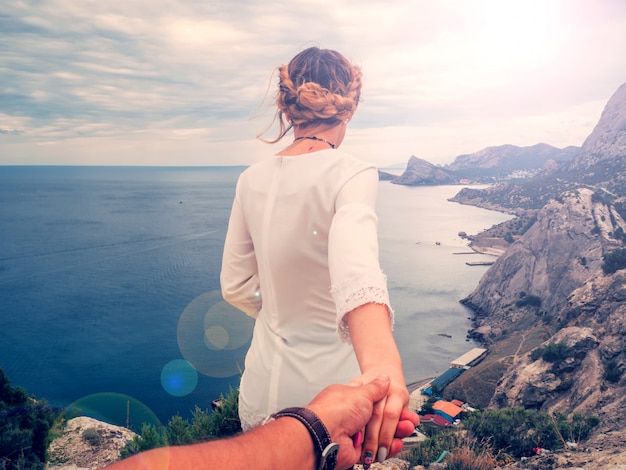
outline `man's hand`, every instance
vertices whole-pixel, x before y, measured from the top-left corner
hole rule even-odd
[[[372,416],[374,405],[386,397],[391,383],[388,376],[381,376],[366,384],[354,386],[336,385],[331,385],[318,394],[307,407],[317,414],[327,427],[333,441],[340,445],[340,450],[337,462],[337,469],[348,468],[359,461],[362,453],[363,435],[366,426]],[[389,451],[389,457],[398,453],[402,447],[401,439],[413,433],[415,426],[420,422],[416,414],[408,411],[402,411],[394,440]]]

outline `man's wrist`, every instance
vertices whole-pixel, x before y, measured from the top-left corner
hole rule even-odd
[[[316,458],[316,468],[319,470],[334,470],[336,465],[338,450],[339,452],[339,445],[332,442],[330,434],[321,419],[311,410],[307,408],[291,407],[293,408],[287,408],[278,412],[273,415],[274,419],[285,417],[291,417],[301,422],[307,429],[313,441],[313,445]]]

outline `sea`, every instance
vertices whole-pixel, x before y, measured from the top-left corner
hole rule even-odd
[[[219,276],[223,244],[237,177],[246,167],[140,167],[0,166],[0,365],[13,385],[20,386],[32,395],[72,414],[83,414],[138,430],[143,423],[165,424],[176,414],[188,419],[196,408],[210,410],[212,401],[236,389],[251,336],[252,320],[228,305],[220,297]],[[487,266],[467,266],[466,261],[494,261],[491,256],[471,252],[460,232],[474,234],[510,218],[507,214],[448,202],[463,186],[408,187],[380,181],[378,199],[380,265],[387,276],[395,318],[394,332],[403,360],[407,384],[423,380],[447,370],[451,361],[477,345],[466,339],[472,313],[458,302],[476,287]]]

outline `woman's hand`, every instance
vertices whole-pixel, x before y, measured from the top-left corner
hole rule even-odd
[[[375,407],[388,396],[390,385],[389,377],[382,375],[364,383],[360,383],[360,378],[352,382],[353,386],[331,385],[318,394],[307,407],[316,413],[325,424],[331,435],[332,440],[340,444],[337,468],[347,468],[360,460],[363,452],[363,429],[369,427]],[[419,422],[419,418],[415,413],[405,410],[400,413],[398,426],[394,430],[389,446],[389,452],[388,457],[395,455],[402,449],[402,439],[412,434]]]
[[[407,410],[409,397],[402,369],[402,363],[391,329],[388,309],[386,305],[371,303],[367,303],[347,313],[345,319],[362,374],[353,384],[361,384],[368,383],[377,377],[384,374],[390,377],[390,386],[386,396],[375,405],[373,415],[365,429],[365,438],[362,461],[366,469],[373,461],[383,461],[392,454],[392,443],[401,418],[402,412]]]
[[[409,395],[404,381],[404,377],[401,370],[390,374],[390,385],[385,397],[376,403],[370,420],[365,428],[365,441],[363,447],[363,454],[362,461],[365,467],[375,461],[381,462],[397,453],[401,447],[396,449],[397,445],[394,438],[398,437],[402,438],[412,433],[419,422],[418,416],[408,411],[408,403]],[[351,384],[368,383],[377,376],[375,372],[369,371],[352,382]],[[403,433],[408,430],[408,434]],[[386,373],[391,372],[387,369]],[[409,421],[410,425],[405,422]]]

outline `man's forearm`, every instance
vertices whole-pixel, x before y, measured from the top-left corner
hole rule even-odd
[[[316,464],[316,459],[310,434],[302,423],[292,418],[285,417],[233,438],[185,446],[161,448],[142,453],[114,464],[108,470],[173,470],[222,469],[226,468],[234,470],[290,468],[313,469]]]

